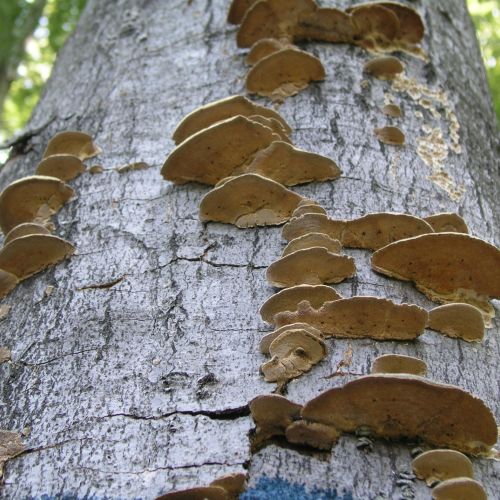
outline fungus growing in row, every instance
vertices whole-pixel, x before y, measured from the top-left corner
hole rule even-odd
[[[355,260],[351,257],[335,254],[322,247],[313,247],[295,251],[276,261],[269,266],[266,273],[266,277],[269,283],[278,288],[286,288],[292,286],[304,284],[315,285],[331,283],[338,283],[352,276],[356,273]]]
[[[288,241],[312,232],[317,232],[326,234],[332,238],[340,241],[344,247],[362,248],[376,250],[392,242],[411,237],[432,232],[431,226],[423,220],[412,215],[393,213],[372,213],[354,220],[341,220],[331,219],[321,214],[305,214],[298,218],[294,218],[283,227],[283,237]]]
[[[310,303],[313,308],[318,308],[326,302],[334,301],[342,297],[331,287],[324,285],[299,285],[284,289],[273,295],[264,303],[260,309],[260,313],[263,320],[272,324],[274,323],[274,317],[277,313],[285,311],[296,311],[299,303],[306,300]]]
[[[378,140],[383,143],[390,145],[404,145],[405,141],[405,136],[403,132],[397,127],[391,126],[385,126],[387,127],[377,128],[373,130]]]
[[[85,171],[85,166],[80,158],[76,156],[64,154],[59,154],[45,157],[38,165],[36,169],[36,174],[38,175],[54,177],[64,181],[68,181],[75,178]]]
[[[340,431],[354,433],[361,425],[369,428],[372,436],[391,439],[420,439],[433,446],[452,448],[466,453],[477,454],[487,453],[497,441],[497,427],[493,414],[482,401],[458,387],[438,383],[413,375],[378,374],[365,376],[339,387],[328,390],[310,401],[304,406],[301,415],[304,420],[321,423],[332,426]]]
[[[263,354],[269,354],[269,349],[272,342],[283,333],[293,330],[301,330],[314,336],[322,340],[324,338],[321,332],[317,329],[305,323],[295,323],[286,325],[275,330],[266,335],[262,338],[259,346],[260,350]]]
[[[417,288],[432,300],[439,302],[466,302],[478,307],[491,317],[494,317],[494,310],[488,300],[490,298],[500,298],[500,249],[478,238],[459,233],[433,233],[406,239],[392,243],[374,253],[372,257],[372,268],[376,271],[391,277],[414,282]]]
[[[232,0],[228,14],[227,21],[231,24],[240,24],[246,12],[257,0]]]
[[[6,187],[0,195],[0,227],[5,234],[15,227],[22,223],[36,221],[39,217],[43,223],[52,215],[56,213],[64,204],[74,196],[74,191],[61,180],[53,177],[41,176],[28,176],[15,181]]]
[[[255,65],[259,61],[265,57],[273,53],[286,48],[294,48],[294,45],[289,43],[287,40],[279,40],[272,38],[265,38],[256,42],[251,48],[246,58],[247,64],[251,65]]]
[[[326,157],[299,149],[283,141],[276,141],[271,143],[268,147],[258,152],[253,158],[250,164],[243,167],[244,172],[260,174],[284,185],[291,186],[313,181],[318,181],[333,180],[341,176],[341,171],[334,161]]]
[[[487,495],[483,487],[479,482],[469,478],[463,477],[465,478],[456,478],[443,481],[432,490],[432,498],[435,500],[487,500]]]
[[[27,222],[18,225],[11,229],[6,235],[4,239],[4,245],[17,238],[33,234],[50,234],[50,231],[44,226],[40,224]]]
[[[245,174],[229,179],[213,189],[202,199],[200,206],[200,220],[230,223],[242,228],[259,226],[276,225],[282,224],[288,220],[301,199],[301,196],[287,189],[277,182],[255,174]]]
[[[330,253],[339,254],[342,250],[342,244],[337,240],[332,238],[326,234],[322,233],[309,233],[291,240],[282,252],[282,257],[286,256],[296,251],[316,247],[326,248]]]
[[[387,104],[382,108],[382,112],[387,116],[393,117],[394,118],[398,118],[402,116],[401,109],[398,105],[394,104]]]
[[[473,478],[473,467],[469,458],[460,452],[454,450],[440,449],[423,452],[412,461],[412,467],[413,471],[418,478],[425,480],[428,486],[433,486],[436,482],[454,478],[463,477]]]
[[[428,328],[439,332],[453,338],[458,338],[470,342],[479,342],[484,338],[485,326],[482,312],[476,307],[472,305],[463,303],[444,304],[429,311]]]
[[[307,39],[317,40],[335,43],[343,43],[353,41],[355,30],[351,22],[351,17],[343,11],[333,8],[319,8],[313,12],[305,13],[300,16],[295,32],[294,39],[298,40]]]
[[[404,71],[404,66],[400,60],[392,56],[385,56],[372,59],[366,63],[363,68],[364,72],[368,73],[378,79],[383,80],[391,80]]]
[[[377,357],[374,361],[371,368],[371,373],[391,373],[410,374],[422,376],[425,376],[427,372],[427,364],[421,359],[409,356],[393,354],[388,354]]]
[[[330,450],[337,441],[341,434],[333,427],[317,423],[298,420],[287,427],[285,434],[287,441],[293,444],[298,444],[307,446],[322,450]]]
[[[210,483],[210,486],[215,486],[223,488],[226,492],[228,496],[228,500],[237,500],[240,494],[245,490],[246,482],[246,474],[242,473],[232,473],[220,477]]]
[[[300,204],[297,208],[292,214],[292,218],[296,218],[300,217],[305,214],[310,213],[318,213],[326,215],[326,210],[318,204],[314,204],[310,203],[312,204]]]
[[[85,133],[74,131],[65,131],[57,134],[50,140],[45,150],[43,157],[44,158],[55,155],[70,155],[75,156],[82,160],[96,156],[101,153],[101,149],[94,144],[91,136]]]
[[[469,232],[467,225],[462,217],[455,213],[440,213],[422,218],[427,222],[428,222],[436,233],[443,232],[455,232],[468,234]]]
[[[282,126],[280,122],[273,118],[264,117],[259,115],[252,115],[248,117],[249,119],[267,127],[271,129],[274,133],[278,135],[281,142],[290,144],[291,142],[290,138],[285,130]]]
[[[17,238],[11,241],[0,250],[0,269],[1,269],[16,276],[19,280],[23,280],[68,257],[74,253],[75,249],[70,243],[56,236],[48,235],[35,234]]]
[[[247,75],[246,82],[246,87],[249,92],[263,96],[267,96],[277,100],[281,100],[285,97],[292,96],[307,87],[311,81],[320,81],[325,79],[326,74],[323,66],[320,60],[314,56],[306,52],[296,49],[285,49],[272,53],[258,61],[250,70]]]
[[[2,269],[0,269],[0,299],[1,299],[8,295],[17,285],[19,280],[18,280],[17,276],[13,274]]]
[[[281,139],[269,127],[262,125],[243,116],[239,115],[216,123],[192,135],[175,148],[167,158],[162,168],[161,173],[164,178],[176,184],[181,184],[192,181],[214,185],[222,179],[232,175],[234,170],[248,162],[261,149],[265,148],[275,141]]]
[[[320,330],[326,337],[347,338],[370,338],[378,340],[414,340],[423,333],[428,319],[427,311],[415,305],[403,304],[396,304],[388,299],[364,296],[356,296],[349,298],[324,303],[319,309],[315,309],[305,301],[300,303],[296,312],[283,312],[275,315],[275,322],[278,327],[288,324],[300,322],[309,324]]]
[[[165,494],[158,497],[154,500],[229,500],[226,490],[217,486],[211,486],[207,487],[197,487]]]
[[[283,118],[276,111],[253,103],[245,97],[240,95],[236,95],[212,102],[196,109],[184,117],[175,130],[173,136],[176,145],[198,132],[217,123],[239,115],[247,117],[257,115],[267,118],[272,118],[280,122],[287,135],[293,131]]]
[[[326,356],[327,352],[326,345],[321,337],[314,335],[303,329],[292,329],[283,332],[271,342],[269,349],[269,353],[272,357],[270,361],[266,362],[261,365],[261,370],[267,382],[277,382],[281,387],[292,379],[300,376],[311,369],[314,365],[320,362]]]

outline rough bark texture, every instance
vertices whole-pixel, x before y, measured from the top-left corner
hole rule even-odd
[[[399,498],[398,471],[410,470],[409,446],[377,442],[371,454],[357,450],[355,438],[343,438],[331,454],[307,453],[272,445],[251,456],[247,434],[252,425],[246,405],[256,395],[273,391],[273,385],[265,383],[258,370],[263,359],[257,344],[269,327],[261,322],[257,310],[273,291],[264,280],[265,267],[278,257],[284,244],[278,228],[241,230],[227,225],[198,222],[198,205],[207,188],[192,184],[176,187],[160,179],[159,168],[173,145],[170,137],[176,123],[192,109],[211,100],[242,92],[246,69],[242,52],[236,49],[235,28],[225,24],[228,2],[221,0],[121,0],[114,2],[89,1],[75,34],[63,50],[29,127],[38,131],[17,144],[15,155],[0,172],[0,187],[33,171],[50,136],[64,128],[91,132],[104,152],[97,162],[105,167],[103,175],[83,175],[72,183],[79,196],[56,217],[57,233],[76,244],[78,256],[22,283],[4,302],[14,307],[0,325],[0,339],[12,352],[12,362],[1,364],[1,428],[12,430],[31,429],[25,441],[29,451],[7,463],[2,497],[150,498],[173,489],[207,483],[220,475],[249,468],[251,493],[259,498],[336,498]],[[296,146],[336,158],[344,173],[339,181],[302,186],[295,190],[320,202],[334,216],[350,218],[372,211],[402,211],[424,216],[447,209],[461,213],[474,234],[498,244],[499,153],[495,120],[473,29],[464,2],[423,0],[411,2],[425,18],[430,63],[404,56],[408,74],[432,87],[440,86],[448,92],[460,122],[462,155],[451,154],[444,167],[467,191],[457,203],[428,179],[430,171],[416,153],[416,137],[423,122],[415,117],[416,102],[401,97],[408,145],[402,149],[381,145],[374,137],[373,128],[387,121],[379,110],[389,83],[373,80],[365,87],[361,68],[370,55],[353,46],[309,43],[303,47],[322,58],[328,78],[285,102],[280,111],[293,127]],[[366,374],[375,356],[392,352],[420,356],[428,362],[430,378],[458,385],[483,398],[499,418],[499,329],[493,328],[480,346],[426,332],[417,342],[333,341],[328,358],[289,386],[288,396],[303,403],[324,389],[345,383],[352,375],[329,378],[350,345],[354,348],[350,372]],[[358,276],[335,288],[344,295],[372,294],[431,308],[432,304],[410,284],[390,280],[369,271],[370,252],[347,251],[357,259]],[[493,499],[498,491],[498,463],[476,459],[474,469]],[[138,161],[149,162],[151,169],[118,174],[113,167]],[[124,275],[124,279],[111,288],[78,290],[86,285],[109,282]],[[412,486],[417,498],[429,498],[428,489],[420,481]],[[43,294],[48,284],[56,286],[50,297]]]

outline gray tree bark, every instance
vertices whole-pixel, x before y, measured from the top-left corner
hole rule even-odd
[[[343,437],[331,453],[307,453],[273,444],[251,455],[247,433],[252,427],[247,404],[254,397],[274,390],[258,372],[264,357],[257,351],[260,338],[270,329],[259,319],[258,308],[274,292],[264,279],[265,268],[278,257],[283,246],[279,228],[239,230],[233,226],[198,222],[198,204],[208,188],[198,185],[173,186],[160,178],[159,168],[173,145],[170,136],[177,122],[198,105],[244,91],[245,59],[235,43],[236,29],[225,22],[229,2],[221,0],[118,0],[114,2],[89,1],[75,33],[63,49],[29,128],[35,131],[16,144],[12,155],[0,173],[0,187],[33,172],[51,135],[61,130],[74,129],[90,132],[104,152],[97,160],[106,169],[102,175],[85,174],[72,183],[79,196],[56,216],[57,233],[75,244],[79,253],[67,261],[24,282],[4,302],[13,308],[0,325],[0,344],[12,349],[12,362],[1,364],[1,428],[19,431],[27,427],[26,452],[6,464],[2,498],[148,498],[175,489],[205,484],[225,473],[248,470],[250,492],[281,498],[336,498],[399,498],[403,494],[397,473],[411,469],[408,445],[376,441],[372,453],[357,450],[355,437]],[[391,84],[374,80],[363,83],[362,67],[370,54],[354,46],[308,43],[304,47],[322,58],[328,78],[287,100],[279,110],[293,127],[296,146],[335,158],[345,173],[339,181],[299,186],[296,191],[321,203],[333,217],[353,218],[372,211],[399,211],[423,216],[442,211],[459,211],[474,234],[498,245],[499,145],[495,119],[472,23],[462,0],[411,1],[425,19],[429,63],[403,55],[408,75],[432,88],[441,87],[447,92],[460,124],[461,154],[450,153],[443,167],[466,191],[457,202],[428,178],[431,171],[416,153],[416,139],[431,116],[406,94],[395,94],[405,113],[400,123],[408,139],[404,149],[378,143],[372,130],[388,121],[379,110]],[[343,384],[355,375],[330,377],[351,345],[354,352],[350,372],[367,373],[375,356],[392,352],[416,355],[427,361],[431,379],[457,385],[482,398],[499,418],[499,331],[495,325],[481,345],[472,345],[428,331],[417,342],[330,341],[328,358],[289,386],[288,398],[303,403],[327,388]],[[371,294],[432,308],[432,304],[410,284],[390,280],[370,271],[370,252],[349,250],[358,265],[358,276],[336,287],[342,295]],[[498,492],[499,463],[475,459],[474,471],[493,499]],[[113,167],[141,160],[153,168],[120,174]],[[416,498],[429,498],[429,489],[420,481],[411,484]],[[109,282],[124,277],[115,287],[78,290],[86,285]],[[50,297],[43,294],[48,284],[55,287]]]

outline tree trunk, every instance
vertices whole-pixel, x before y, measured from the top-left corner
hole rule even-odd
[[[355,437],[343,437],[331,453],[307,453],[273,444],[251,455],[248,434],[253,425],[246,406],[253,397],[274,390],[258,372],[263,359],[257,344],[269,327],[260,320],[259,307],[274,292],[264,279],[265,268],[278,257],[283,246],[280,227],[241,230],[229,225],[198,222],[198,205],[207,188],[196,184],[174,186],[160,178],[159,169],[173,145],[170,134],[181,117],[203,103],[244,91],[245,59],[235,43],[236,29],[226,23],[228,3],[222,0],[121,0],[114,2],[89,1],[74,35],[63,49],[29,127],[36,132],[26,135],[0,173],[0,187],[33,172],[51,135],[73,128],[91,133],[104,152],[96,161],[106,169],[99,175],[85,174],[71,183],[79,195],[55,219],[58,234],[76,244],[78,255],[22,283],[4,302],[13,306],[9,316],[0,323],[1,344],[12,349],[12,362],[1,365],[2,403],[1,427],[19,432],[28,426],[27,451],[6,464],[3,497],[153,498],[162,492],[207,483],[225,473],[249,469],[249,498],[309,498],[319,498],[397,498],[403,495],[397,472],[411,470],[408,445],[376,441],[372,453],[357,450]],[[403,55],[408,74],[429,87],[446,90],[459,121],[461,154],[450,153],[443,168],[466,191],[458,201],[428,178],[432,171],[415,152],[422,125],[433,119],[411,96],[393,93],[404,110],[405,148],[381,145],[372,130],[388,121],[380,111],[391,84],[362,76],[362,67],[370,54],[354,46],[310,43],[303,46],[321,58],[327,70],[327,79],[286,100],[279,110],[293,127],[296,146],[334,158],[344,172],[340,180],[297,187],[296,191],[321,203],[333,217],[352,218],[373,211],[407,212],[421,216],[455,210],[465,218],[473,234],[498,244],[499,152],[495,120],[474,31],[464,3],[451,0],[412,2],[425,19],[429,63]],[[342,385],[354,375],[329,378],[352,345],[351,373],[367,373],[376,355],[393,352],[419,356],[428,362],[430,378],[459,386],[482,398],[499,418],[497,361],[500,354],[498,328],[493,328],[479,346],[427,332],[415,343],[336,340],[329,343],[329,358],[289,385],[288,398],[303,403],[329,387]],[[369,294],[432,308],[432,304],[410,284],[385,278],[370,271],[370,252],[347,250],[356,259],[358,275],[335,288],[345,296]],[[498,465],[488,460],[474,460],[474,471],[493,499],[498,491]],[[120,174],[113,167],[140,161],[148,162],[153,168]],[[429,498],[429,489],[420,481],[410,483],[415,498]],[[111,288],[80,288],[124,277]],[[43,293],[49,284],[55,287],[50,297]]]

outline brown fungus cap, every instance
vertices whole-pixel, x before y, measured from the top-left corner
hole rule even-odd
[[[454,303],[440,306],[433,309],[429,312],[428,328],[439,332],[450,337],[457,338],[470,342],[481,342],[484,336],[485,326],[482,311],[472,305],[464,303]]]
[[[24,236],[35,234],[50,234],[50,231],[44,226],[40,224],[34,223],[23,223],[16,226],[7,233],[4,239],[4,245],[17,238]]]
[[[356,269],[353,257],[343,256],[329,252],[326,248],[318,247],[313,247],[293,252],[273,263],[269,266],[266,273],[266,277],[269,283],[279,288],[285,288],[301,284],[316,285],[330,283],[338,283],[352,276],[356,273]]]
[[[351,17],[343,11],[333,8],[319,8],[312,12],[303,13],[299,17],[297,26],[294,32],[294,40],[310,39],[336,43],[352,42],[354,38],[355,30],[351,22]]]
[[[405,141],[405,136],[403,132],[397,127],[391,126],[385,126],[387,127],[377,128],[373,130],[378,140],[383,143],[390,145],[398,145],[396,146],[404,145]]]
[[[326,215],[326,211],[324,208],[317,204],[302,204],[297,207],[297,209],[293,211],[292,217],[294,218],[299,217],[305,214],[310,213],[318,213]]]
[[[442,482],[432,490],[432,498],[435,500],[487,500],[487,495],[483,487],[479,482],[467,477],[463,477],[461,478],[453,478]]]
[[[250,164],[244,167],[245,171],[262,175],[282,184],[287,186],[291,186],[313,181],[318,181],[333,180],[341,176],[341,171],[334,161],[326,157],[299,149],[283,141],[277,141],[270,144],[267,148],[263,149],[256,154]]]
[[[15,181],[5,188],[0,195],[0,226],[4,234],[8,232],[16,226],[22,223],[35,221],[43,211],[42,219],[55,213],[69,200],[73,197],[74,191],[61,180],[53,177],[41,176],[28,176]]]
[[[250,115],[249,119],[256,122],[269,128],[276,134],[277,134],[281,141],[285,143],[291,143],[291,140],[284,128],[282,126],[280,122],[273,118],[264,117],[260,115]]]
[[[441,481],[454,478],[463,477],[473,478],[473,467],[469,458],[460,452],[454,450],[442,449],[437,449],[424,452],[417,456],[412,462],[412,467],[413,471],[418,478],[425,480],[428,486],[432,485],[437,481]]]
[[[319,247],[326,248],[330,253],[339,254],[342,250],[342,245],[339,240],[333,239],[329,236],[323,233],[309,233],[290,241],[284,249],[282,253],[282,257],[299,250],[315,247]]]
[[[265,39],[258,40],[251,48],[246,58],[247,64],[251,65],[255,65],[259,61],[265,57],[273,53],[286,48],[294,48],[294,45],[289,43],[287,40],[279,40],[272,38],[263,38]]]
[[[293,323],[279,328],[269,333],[262,338],[260,344],[259,343],[260,351],[264,354],[269,354],[269,349],[272,342],[283,333],[292,330],[302,330],[310,334],[315,336],[320,339],[324,338],[321,332],[317,329],[305,323]]]
[[[394,118],[398,118],[402,116],[401,107],[395,104],[387,104],[382,108],[382,112],[386,115]]]
[[[300,303],[297,311],[278,313],[275,317],[276,326],[280,327],[286,324],[301,322],[310,324],[320,330],[326,337],[347,338],[370,338],[378,340],[414,340],[424,332],[428,316],[427,311],[415,305],[403,304],[397,304],[387,299],[365,296],[356,296],[349,298],[324,303],[319,309],[315,309],[306,302]]]
[[[230,500],[226,490],[218,486],[211,486],[207,487],[197,487],[165,494],[156,498],[156,500]]]
[[[248,92],[280,100],[286,97],[294,95],[308,86],[311,81],[320,81],[325,79],[326,74],[323,66],[320,60],[314,56],[306,52],[296,49],[284,49],[273,53],[265,57],[259,61],[252,67],[247,75],[246,82],[246,87]]]
[[[215,486],[223,488],[226,492],[228,496],[228,500],[237,500],[240,494],[245,490],[246,482],[246,477],[247,477],[245,473],[232,473],[220,477],[211,482],[209,486]]]
[[[334,427],[312,422],[307,422],[303,420],[297,420],[287,427],[285,434],[287,441],[293,444],[298,444],[322,450],[330,450],[338,440],[340,434]]]
[[[414,375],[378,374],[361,377],[338,388],[330,389],[307,403],[302,410],[302,419],[333,426],[340,431],[352,433],[359,427],[364,426],[369,428],[373,436],[391,439],[420,439],[433,446],[452,448],[467,453],[478,454],[487,452],[497,441],[497,426],[492,413],[482,401],[458,387],[436,383]]]
[[[273,118],[280,122],[283,128],[288,134],[292,131],[290,127],[282,117],[276,111],[253,103],[245,97],[240,95],[236,95],[209,103],[203,106],[198,108],[184,117],[177,127],[173,134],[173,138],[176,144],[179,144],[197,132],[217,123],[239,115],[247,117],[254,115],[259,115],[268,118]]]
[[[434,231],[435,232],[455,232],[468,234],[469,232],[467,225],[462,217],[455,213],[439,213],[423,218],[426,222],[430,224]]]
[[[13,240],[0,250],[0,268],[16,276],[19,280],[23,280],[68,257],[74,253],[75,249],[70,243],[56,236],[35,234],[21,237]]]
[[[215,188],[205,195],[200,204],[200,220],[205,221],[212,221],[229,223],[241,228],[282,224],[288,220],[301,199],[299,195],[287,189],[278,183],[256,174],[245,174],[232,178]]]
[[[392,11],[377,3],[357,4],[351,9],[347,9],[351,17],[351,22],[354,32],[353,39],[359,45],[365,48],[370,49],[382,48],[395,40],[399,31],[400,25],[397,15]]]
[[[8,295],[17,285],[19,281],[16,275],[13,274],[2,269],[0,269],[0,299],[1,299]]]
[[[95,145],[91,136],[85,133],[76,131],[66,131],[57,134],[50,140],[45,150],[43,157],[46,158],[53,155],[70,155],[75,156],[82,160],[96,156],[101,153],[100,148]]]
[[[81,159],[76,156],[63,154],[59,154],[45,157],[38,165],[36,169],[36,174],[39,175],[55,177],[63,181],[68,181],[75,178],[85,171],[85,167]]]
[[[427,372],[427,365],[423,360],[411,356],[392,354],[387,354],[377,357],[374,361],[371,368],[371,373],[402,373],[425,376]]]
[[[299,303],[306,300],[315,308],[319,308],[323,303],[340,299],[342,297],[332,288],[325,285],[297,285],[280,291],[269,298],[261,307],[260,312],[262,319],[267,322],[273,324],[275,315],[280,312],[287,311],[296,311]]]
[[[226,177],[233,175],[233,171],[247,162],[261,149],[265,148],[280,137],[269,128],[243,116],[239,115],[216,123],[192,135],[173,150],[165,161],[161,171],[162,176],[166,179],[177,184],[181,184],[192,181],[213,185]]]
[[[432,233],[397,241],[378,250],[372,257],[372,268],[376,271],[391,277],[414,282],[419,290],[426,294],[430,299],[440,302],[468,302],[491,314],[488,298],[500,298],[500,249],[478,238],[458,233]]]
[[[384,56],[372,59],[364,65],[364,72],[368,73],[381,80],[391,80],[400,73],[404,72],[404,66],[398,58],[391,56]]]
[[[232,0],[229,10],[227,19],[228,23],[233,24],[240,24],[246,12],[257,0]]]

